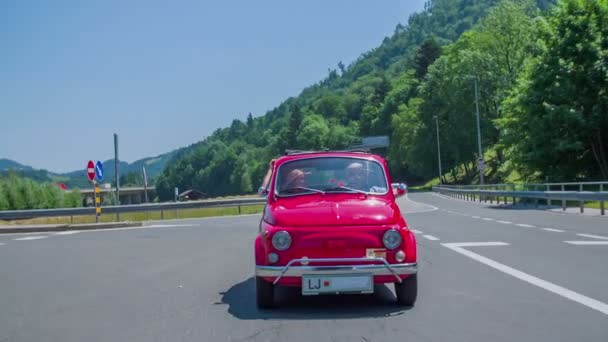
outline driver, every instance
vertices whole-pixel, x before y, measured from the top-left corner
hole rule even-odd
[[[363,190],[364,176],[363,164],[358,162],[354,162],[349,164],[346,170],[346,174],[347,186],[354,189]]]
[[[363,164],[359,162],[353,162],[347,166],[346,170],[346,174],[347,186],[354,189],[361,190],[374,193],[383,193],[388,190],[384,187],[374,185],[368,190],[364,189],[366,185],[370,179],[367,179]]]

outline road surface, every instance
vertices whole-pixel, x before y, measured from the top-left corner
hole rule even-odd
[[[0,235],[0,341],[295,341],[557,341],[608,341],[608,218],[553,213],[530,209],[512,209],[452,199],[429,193],[420,193],[399,200],[408,224],[417,233],[419,258],[419,297],[415,307],[404,309],[394,306],[393,286],[379,286],[373,295],[334,297],[301,297],[296,289],[278,290],[279,309],[260,312],[255,305],[253,273],[253,241],[260,215],[154,222],[149,222],[146,227],[114,230]]]

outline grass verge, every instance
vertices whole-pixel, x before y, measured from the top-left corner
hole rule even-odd
[[[120,221],[145,221],[150,220],[173,219],[198,218],[245,214],[253,214],[262,212],[264,204],[255,204],[253,205],[245,205],[229,207],[198,208],[194,209],[170,210],[161,211],[140,212],[130,213],[120,213]],[[74,224],[95,223],[95,216],[89,215],[85,216],[80,216],[46,217],[23,220],[5,221],[0,220],[0,224],[15,225],[50,224]],[[116,214],[103,214],[103,207],[99,222],[116,222]]]

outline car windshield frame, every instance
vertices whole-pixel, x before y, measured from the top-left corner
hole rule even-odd
[[[380,196],[385,196],[392,192],[391,183],[389,182],[388,175],[382,163],[374,159],[357,157],[355,156],[312,156],[306,157],[298,158],[281,163],[276,170],[275,175],[273,175],[273,189],[274,196],[282,198],[295,197],[305,195],[312,195],[343,194],[348,194]],[[299,193],[280,193],[278,190],[280,186],[279,181],[282,168],[295,162],[306,160],[312,160],[314,159],[352,159],[353,161],[357,160],[363,163],[373,163],[377,164],[380,171],[382,173],[381,178],[384,182],[385,186],[385,192],[374,192],[356,189],[350,190],[339,190],[331,189],[331,183],[322,189],[311,188],[316,191],[306,191]],[[335,188],[344,187],[348,186],[344,186],[334,185]],[[325,189],[330,189],[329,192]]]

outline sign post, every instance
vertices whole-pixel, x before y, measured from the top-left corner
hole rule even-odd
[[[94,203],[96,211],[95,217],[96,219],[96,223],[100,222],[99,221],[100,208],[98,208],[98,203],[100,202],[99,193],[98,195],[99,189],[96,182],[97,170],[96,166],[92,160],[89,160],[87,164],[87,176],[89,180],[93,185],[94,189],[93,196],[94,194]],[[103,169],[102,172],[103,174]]]
[[[87,176],[90,182],[92,182],[94,189],[94,193],[93,191],[94,196],[95,212],[96,223],[98,224],[101,213],[101,198],[99,186],[98,181],[101,181],[103,178],[103,164],[98,160],[96,164],[90,159],[87,164]]]

